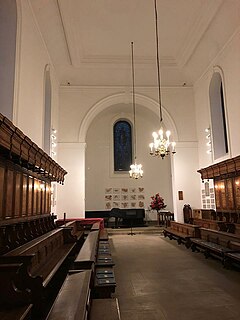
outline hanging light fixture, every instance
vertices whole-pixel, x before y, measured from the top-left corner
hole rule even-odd
[[[170,137],[171,133],[168,129],[165,134],[163,129],[162,126],[163,119],[162,114],[162,106],[161,89],[160,68],[159,49],[158,28],[158,19],[157,4],[157,0],[154,0],[155,8],[155,20],[156,42],[156,61],[157,67],[158,87],[158,91],[159,111],[160,129],[158,133],[157,132],[153,132],[152,134],[153,138],[153,142],[149,144],[150,150],[150,155],[155,156],[161,157],[162,159],[171,152],[174,154],[176,153],[175,149],[176,143],[174,142],[170,142]]]
[[[135,95],[135,87],[134,64],[134,51],[133,42],[131,42],[131,46],[132,68],[132,83],[133,87],[132,94],[132,102],[133,106],[134,124],[134,160],[135,158],[134,164],[131,164],[129,174],[131,179],[132,178],[137,179],[142,177],[143,175],[142,165],[141,164],[137,164],[136,159],[137,159],[136,154],[137,147],[136,136],[136,114]]]

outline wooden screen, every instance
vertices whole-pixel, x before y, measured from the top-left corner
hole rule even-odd
[[[46,179],[17,165],[11,163],[10,161],[0,158],[0,221],[7,219],[11,219],[45,214],[50,213],[51,207],[50,198],[51,200],[51,183]]]

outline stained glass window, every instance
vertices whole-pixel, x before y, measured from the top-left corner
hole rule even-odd
[[[130,123],[126,121],[122,120],[118,121],[114,124],[113,132],[114,138],[114,171],[128,171],[130,170],[130,166],[132,162],[132,132]]]

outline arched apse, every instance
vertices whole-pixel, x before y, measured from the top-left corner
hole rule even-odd
[[[81,123],[79,131],[79,137],[78,142],[85,142],[88,129],[94,118],[101,112],[109,107],[113,105],[121,104],[125,104],[126,98],[125,93],[121,93],[112,95],[103,99],[98,102],[90,109]],[[135,98],[136,104],[142,105],[144,107],[148,109],[159,117],[159,104],[154,100],[148,97],[139,94],[135,94]],[[164,126],[170,130],[174,141],[178,141],[178,135],[176,126],[173,120],[170,115],[162,105],[163,117],[164,121],[163,122]]]
[[[225,156],[229,153],[228,132],[227,127],[227,117],[225,101],[223,73],[220,67],[215,67],[213,75],[210,82],[209,89],[210,110],[211,116],[211,129],[212,133],[214,158],[215,160],[221,158]]]
[[[15,71],[16,49],[17,25],[17,7],[16,0],[10,0],[6,1],[1,1],[0,4],[0,62],[0,112],[11,120],[13,120],[13,113],[14,93]]]
[[[49,66],[46,66],[44,76],[44,136],[43,140],[44,139],[43,143],[44,151],[50,155],[51,145],[50,146],[51,140],[51,96],[52,90],[51,85],[50,70]]]
[[[158,126],[159,121],[157,113],[149,111],[149,109],[139,104],[136,104],[136,128],[137,148],[136,153],[138,162],[142,164],[144,173],[143,178],[138,180],[130,179],[128,172],[118,172],[114,171],[114,151],[113,127],[117,120],[125,119],[132,123],[133,119],[133,112],[131,103],[117,103],[104,109],[95,116],[89,126],[86,135],[85,168],[85,205],[86,211],[99,210],[108,210],[117,205],[123,208],[124,200],[120,194],[116,195],[112,194],[111,200],[108,200],[109,195],[104,193],[109,189],[114,190],[136,188],[140,187],[145,190],[144,197],[140,199],[137,195],[130,197],[126,200],[128,207],[143,207],[147,209],[150,203],[150,197],[158,192],[164,198],[169,210],[173,211],[172,179],[171,168],[171,157],[166,157],[163,162],[160,158],[150,157],[148,144],[151,142],[151,137],[152,130]]]

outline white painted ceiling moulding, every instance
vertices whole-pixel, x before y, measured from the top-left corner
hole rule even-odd
[[[119,64],[126,64],[129,68],[130,60],[128,56],[100,56],[94,55],[92,56],[86,56],[81,58],[81,67],[85,64],[114,64],[115,66]],[[154,57],[142,57],[136,56],[135,61],[136,64],[147,65],[151,65],[151,67],[155,65],[156,63],[156,58]],[[163,67],[178,67],[177,62],[174,58],[174,57],[167,56],[163,57],[162,56],[160,63],[162,68]]]
[[[83,47],[80,41],[79,40],[78,34],[79,30],[78,29],[77,20],[74,14],[78,9],[77,3],[73,1],[57,0],[60,14],[63,22],[63,27],[68,46],[68,50],[71,58],[72,64],[73,66],[78,67],[80,66],[80,56],[84,55]]]
[[[193,54],[198,44],[206,32],[209,26],[223,2],[223,0],[218,0],[214,1],[207,1],[202,5],[201,10],[201,14],[199,14],[192,29],[190,29],[188,34],[183,45],[176,58],[179,67],[182,68],[185,66]]]

